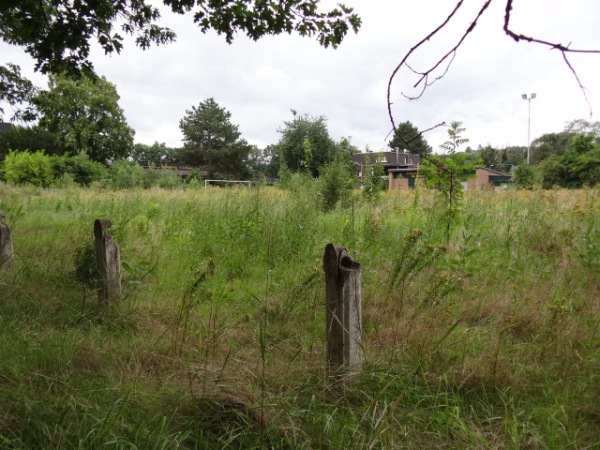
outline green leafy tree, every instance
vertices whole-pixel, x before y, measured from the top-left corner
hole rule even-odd
[[[564,131],[544,134],[533,140],[531,144],[530,159],[531,164],[537,164],[552,156],[560,156],[564,154],[570,146],[574,137],[578,135],[588,135],[592,136],[592,141],[596,143],[600,143],[600,122],[590,122],[584,119],[578,119],[566,123]]]
[[[556,133],[547,133],[535,139],[531,142],[530,157],[530,163],[533,165],[537,164],[549,157],[562,155],[567,149],[575,133],[567,131]]]
[[[527,147],[523,146],[509,146],[499,150],[500,156],[500,164],[502,164],[505,172],[510,172],[510,169],[515,167],[526,162]]]
[[[464,195],[462,181],[472,176],[476,168],[481,165],[482,161],[478,154],[460,152],[441,156],[433,155],[425,159],[420,169],[421,175],[425,178],[426,185],[437,189],[437,200],[438,204],[436,210],[439,214],[439,218],[444,228],[446,242],[449,243],[451,231],[459,221]]]
[[[436,188],[438,205],[436,209],[439,213],[445,232],[446,243],[448,244],[453,227],[458,223],[463,202],[463,192],[462,181],[475,171],[476,167],[482,164],[482,160],[476,152],[456,152],[459,146],[469,141],[462,134],[465,130],[460,121],[452,121],[448,130],[449,140],[440,146],[449,153],[443,156],[433,155],[425,158],[420,170],[428,186]]]
[[[186,115],[180,122],[180,128],[184,136],[184,146],[180,154],[182,159],[189,163],[201,166],[208,172],[210,178],[239,179],[247,179],[250,175],[248,162],[251,146],[242,138],[237,126],[230,122],[231,113],[224,108],[220,107],[213,98],[209,98],[190,110],[186,111]]]
[[[59,136],[38,125],[30,126],[22,126],[14,125],[7,131],[0,133],[0,160],[11,150],[20,151],[28,150],[34,152],[45,149],[45,153],[51,155],[61,155],[69,151],[67,148],[61,144]]]
[[[309,115],[294,115],[294,120],[284,123],[284,128],[280,130],[281,136],[278,146],[282,161],[290,171],[295,172],[306,171],[316,178],[319,174],[319,168],[336,160],[339,149],[328,133],[325,116],[314,117]]]
[[[469,139],[462,136],[462,133],[467,130],[463,126],[462,122],[458,121],[452,121],[447,131],[449,139],[443,144],[440,147],[446,150],[450,154],[455,153],[462,144],[469,142]]]
[[[108,185],[115,189],[127,189],[140,187],[144,187],[147,182],[147,175],[144,169],[136,162],[123,159],[119,159],[112,164],[109,169],[108,180]]]
[[[512,180],[515,186],[522,189],[532,189],[539,184],[540,178],[539,169],[534,166],[526,164],[521,164],[516,167],[512,173]]]
[[[543,187],[548,188],[554,186],[559,186],[569,188],[577,188],[587,185],[594,185],[600,182],[600,144],[596,143],[596,136],[592,133],[575,135],[570,145],[562,155],[553,155],[543,161],[539,164],[543,178]]]
[[[134,35],[136,45],[144,49],[154,44],[166,44],[175,40],[176,36],[173,31],[160,25],[160,13],[156,3],[148,0],[98,0],[92,1],[56,0],[8,0],[0,2],[0,39],[9,44],[23,47],[36,61],[36,69],[46,73],[75,73],[83,69],[88,72],[93,70],[89,57],[91,45],[98,45],[106,54],[119,53],[124,46],[124,35]],[[244,32],[254,41],[264,36],[296,32],[302,36],[315,37],[321,45],[337,47],[350,30],[357,31],[361,23],[360,18],[350,8],[340,5],[328,11],[319,10],[319,0],[256,0],[251,2],[246,0],[220,1],[198,0],[162,0],[163,4],[177,14],[192,16],[194,21],[203,33],[213,30],[224,36],[230,44],[236,34]]]
[[[105,180],[108,175],[107,167],[101,163],[93,161],[84,153],[73,156],[61,155],[63,156],[54,156],[51,161],[55,179],[61,179],[66,175],[70,176],[75,183],[86,186],[90,185],[93,182],[99,182]]]
[[[54,178],[51,157],[42,151],[32,153],[27,151],[21,152],[10,151],[4,160],[2,170],[4,179],[9,183],[18,184],[30,183],[36,186],[46,187],[50,185]]]
[[[387,183],[384,177],[384,168],[379,158],[377,158],[376,162],[372,167],[369,155],[365,159],[365,176],[363,182],[362,190],[363,196],[370,200],[376,199],[385,188]]]
[[[40,125],[57,134],[60,142],[71,154],[86,153],[92,160],[105,163],[109,160],[126,156],[132,150],[134,130],[127,125],[123,111],[118,104],[119,97],[115,87],[104,78],[81,77],[77,81],[64,76],[50,76],[50,90],[42,92],[33,100],[41,114]]]
[[[351,137],[344,137],[337,143],[336,160],[348,165],[349,165],[353,168],[354,164],[352,158],[354,154],[360,153],[360,149],[351,143]]]
[[[249,160],[248,163],[254,179],[265,178],[274,179],[278,177],[278,173],[280,168],[279,151],[277,145],[269,145],[262,150],[255,146],[252,146],[249,156]]]
[[[159,166],[162,161],[169,161],[176,157],[180,149],[178,149],[167,147],[166,143],[160,143],[156,141],[151,145],[149,145],[138,143],[134,144],[133,149],[130,156],[137,161],[147,161]]]
[[[486,167],[492,167],[496,166],[500,164],[501,156],[500,151],[494,148],[490,145],[486,145],[485,147],[479,146],[477,150],[473,151],[482,159],[482,165]],[[469,152],[468,148],[465,152]]]
[[[584,119],[577,119],[566,123],[564,131],[568,133],[579,134],[591,134],[594,136],[594,140],[598,141],[600,138],[600,121],[590,122]]]
[[[37,94],[38,90],[30,81],[22,76],[18,65],[9,63],[4,66],[0,66],[0,121],[4,121],[6,116],[6,105],[10,106],[13,112],[11,120],[17,120],[30,121],[36,119],[36,112],[31,102],[34,96]]]
[[[321,199],[321,208],[325,211],[333,210],[338,204],[347,205],[355,185],[356,180],[349,166],[341,161],[336,161],[322,167],[320,171],[319,186],[319,191]]]
[[[391,149],[395,151],[402,151],[406,149],[413,153],[418,154],[422,156],[431,154],[433,150],[419,131],[409,120],[401,123],[397,126],[393,137],[388,144]]]

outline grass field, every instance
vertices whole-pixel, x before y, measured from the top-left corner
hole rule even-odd
[[[348,449],[435,448],[600,449],[600,189],[466,193],[460,219],[449,240],[432,191],[391,192],[370,203],[357,196],[343,208],[321,213],[314,189],[309,185],[286,191],[270,188],[108,191],[101,190],[16,188],[0,184],[0,205],[13,232],[15,259],[12,269],[0,268],[0,449],[140,448],[145,449],[203,448]],[[327,242],[345,246],[363,267],[363,341],[367,360],[362,375],[346,383],[327,378],[325,367],[325,289],[321,258]],[[111,232],[122,249],[124,299],[110,308],[101,308],[90,283],[94,219],[98,218],[112,219]]]

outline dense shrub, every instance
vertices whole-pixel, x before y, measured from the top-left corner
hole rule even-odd
[[[117,189],[124,189],[138,187],[146,187],[147,183],[146,184],[147,177],[145,171],[137,162],[122,159],[116,161],[110,166],[109,171],[108,183],[110,187]]]
[[[324,211],[328,211],[333,210],[340,201],[347,204],[347,201],[350,197],[355,183],[349,167],[341,163],[335,162],[320,168],[319,190],[322,202],[321,206]]]
[[[56,134],[49,131],[39,126],[27,127],[17,126],[13,126],[6,131],[0,133],[0,159],[7,155],[10,150],[23,151],[29,151],[34,152],[44,150],[46,154],[53,155],[60,155],[65,153],[67,149],[61,145]]]
[[[146,172],[146,180],[145,185],[148,187],[152,187],[154,186],[167,189],[172,189],[181,186],[183,182],[182,178],[173,171],[168,169],[163,170],[157,169],[153,169]]]
[[[540,171],[537,167],[525,164],[519,164],[514,170],[512,176],[512,180],[516,187],[526,189],[533,189],[535,186],[540,184],[541,175]]]
[[[41,151],[32,153],[27,151],[22,152],[10,151],[4,160],[2,168],[3,178],[8,182],[14,184],[22,184],[29,183],[36,186],[46,187],[50,185],[54,178],[52,167],[52,158]]]
[[[78,184],[87,186],[95,181],[102,181],[108,177],[108,170],[103,164],[90,160],[88,154],[82,153],[72,157],[64,156],[58,156],[53,158],[52,163],[53,170],[56,178],[61,179],[67,174]]]

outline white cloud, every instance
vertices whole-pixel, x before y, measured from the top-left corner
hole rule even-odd
[[[283,122],[291,119],[290,109],[314,115],[326,115],[333,139],[350,136],[358,147],[383,148],[391,126],[387,115],[386,92],[389,76],[404,54],[443,20],[454,5],[455,0],[369,0],[347,0],[346,4],[354,7],[363,19],[363,27],[358,35],[349,35],[338,50],[323,49],[313,40],[290,36],[267,37],[255,43],[241,35],[231,46],[214,33],[202,34],[193,25],[190,17],[164,14],[164,23],[178,33],[178,42],[173,45],[142,51],[128,44],[121,55],[108,57],[94,50],[93,61],[98,72],[116,84],[128,122],[136,131],[136,142],[165,142],[171,146],[179,146],[182,138],[178,125],[186,110],[211,96],[232,113],[232,118],[249,142],[261,146],[277,142]],[[446,121],[462,120],[471,145],[527,145],[527,105],[520,94],[536,92],[538,97],[531,103],[532,137],[561,130],[566,121],[589,117],[589,108],[575,79],[559,53],[538,45],[514,42],[502,33],[503,2],[492,2],[490,9],[459,51],[447,75],[433,86],[418,101],[407,101],[400,96],[401,91],[409,92],[416,78],[405,70],[400,73],[393,86],[393,112],[397,122],[409,120],[421,129]],[[595,27],[600,15],[597,5],[590,1],[529,0],[515,2],[512,25],[515,31],[562,43],[573,42],[572,47],[600,48]],[[417,53],[410,63],[416,68],[423,69],[451,47],[472,20],[482,1],[466,0],[465,11],[448,30]],[[571,55],[570,60],[588,91],[589,99],[595,115],[600,109],[600,55]],[[2,44],[3,61],[20,63],[26,73],[31,74],[33,65],[20,50]],[[447,138],[444,128],[429,133],[426,138],[435,149]],[[44,86],[43,78],[36,74],[35,81]]]

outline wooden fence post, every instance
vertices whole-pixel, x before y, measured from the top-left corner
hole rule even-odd
[[[341,375],[348,372],[361,372],[364,356],[361,339],[362,329],[361,290],[361,265],[351,259],[346,249],[330,243],[325,248],[323,263],[326,279],[326,327],[327,349],[327,361],[329,372],[334,374]]]
[[[111,220],[106,219],[97,219],[94,224],[94,229],[96,253],[97,267],[100,275],[98,288],[99,292],[99,302],[104,303],[119,299],[121,292],[121,273],[120,250],[117,244],[113,241],[113,237],[106,230],[112,226]]]
[[[2,211],[0,211],[0,267],[10,267],[12,264],[14,255],[12,239],[11,230],[5,222],[5,213]]]

